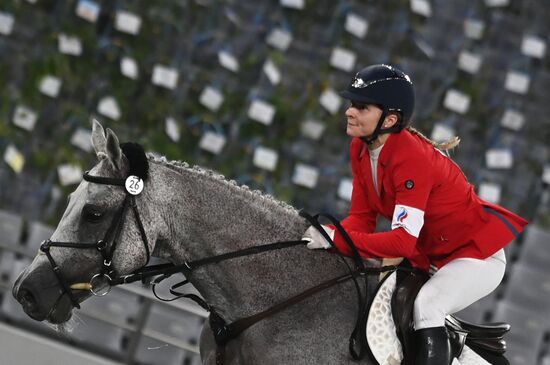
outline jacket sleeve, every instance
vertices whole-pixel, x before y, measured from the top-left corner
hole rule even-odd
[[[357,235],[363,233],[371,233],[375,231],[377,214],[370,206],[368,200],[367,193],[361,179],[358,158],[361,149],[364,145],[363,141],[357,140],[352,142],[350,150],[352,171],[353,175],[353,186],[350,210],[348,216],[340,222],[343,227],[355,243],[357,240]],[[334,241],[339,251],[347,255],[351,255],[352,253],[349,247],[340,234],[336,231]],[[332,225],[328,225],[331,229],[337,229]],[[338,240],[341,244],[336,243]]]
[[[371,233],[375,231],[377,214],[369,205],[364,188],[356,176],[353,180],[353,188],[351,205],[349,215],[341,221],[341,224],[353,241],[355,242],[358,235]],[[335,233],[335,240],[341,240],[344,246],[338,246],[340,251],[347,254],[351,254],[349,247],[339,233]]]
[[[348,233],[354,242],[362,256],[369,257],[389,258],[398,257],[412,257],[416,251],[416,242],[424,222],[424,212],[433,183],[432,173],[426,167],[426,161],[409,161],[395,165],[390,171],[392,184],[395,194],[395,204],[392,222],[392,230],[388,232],[373,233],[364,231],[348,230]],[[335,244],[340,252],[350,255],[351,251],[340,233],[336,232],[334,239]]]

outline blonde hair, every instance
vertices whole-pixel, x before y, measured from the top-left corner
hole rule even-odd
[[[460,142],[460,138],[457,136],[452,137],[446,141],[439,143],[434,141],[427,137],[415,128],[409,126],[406,129],[413,134],[418,136],[430,144],[435,148],[444,152],[449,156],[449,150],[450,150],[458,146]]]

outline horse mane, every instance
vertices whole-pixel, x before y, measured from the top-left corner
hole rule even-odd
[[[147,156],[150,161],[161,165],[179,173],[192,173],[207,178],[211,181],[218,183],[234,191],[251,197],[268,205],[278,207],[288,214],[295,215],[299,214],[298,210],[294,207],[285,202],[278,200],[272,196],[259,190],[253,190],[246,185],[240,185],[234,180],[229,180],[223,175],[213,170],[196,165],[192,166],[185,162],[174,160],[169,160],[164,156],[159,156],[153,153],[148,153]]]

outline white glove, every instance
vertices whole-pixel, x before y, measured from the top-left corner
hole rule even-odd
[[[305,232],[301,240],[309,241],[306,248],[313,249],[326,249],[331,248],[331,245],[324,237],[314,226],[310,226]],[[332,240],[334,239],[334,230],[323,225],[320,227],[322,227]]]

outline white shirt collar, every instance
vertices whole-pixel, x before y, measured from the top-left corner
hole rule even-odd
[[[368,150],[371,159],[376,160],[378,159],[382,149],[385,146],[383,145],[373,150]]]

